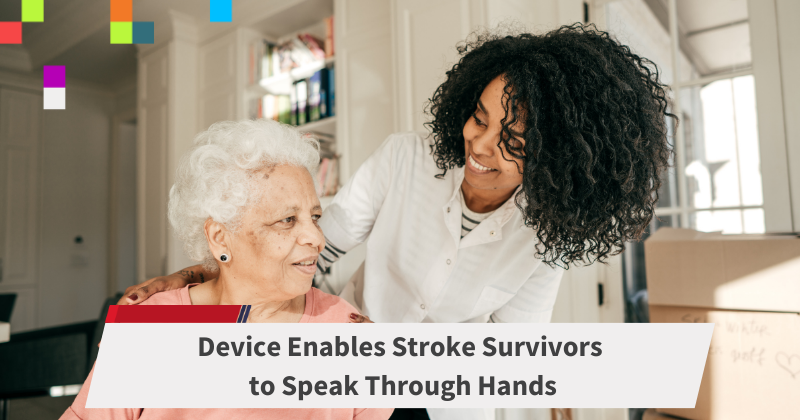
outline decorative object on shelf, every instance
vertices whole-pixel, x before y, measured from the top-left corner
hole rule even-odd
[[[338,189],[338,163],[339,159],[334,155],[327,157],[322,157],[317,176],[317,190],[320,197],[335,195]]]
[[[301,125],[322,120],[333,116],[334,104],[333,82],[332,78],[333,68],[322,68],[306,79],[299,80],[292,84],[288,94],[277,94],[269,93],[259,98],[251,99],[249,106],[249,115],[250,119],[266,118],[293,125]]]

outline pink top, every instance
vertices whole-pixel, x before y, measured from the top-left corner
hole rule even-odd
[[[348,409],[342,408],[276,409],[256,409],[252,408],[234,409],[189,409],[185,408],[163,409],[143,409],[139,408],[117,409],[89,409],[85,407],[92,378],[93,370],[70,408],[62,415],[61,420],[86,419],[135,420],[201,419],[237,420],[250,419],[333,420],[387,420],[393,412],[393,408],[383,409],[360,408]],[[306,293],[305,311],[299,323],[348,323],[350,313],[359,312],[343,299],[323,292],[313,287]],[[188,289],[196,284],[192,284],[180,289],[157,293],[139,304],[143,305],[191,305]]]

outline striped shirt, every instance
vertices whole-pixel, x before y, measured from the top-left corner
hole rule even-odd
[[[492,211],[485,213],[476,213],[469,209],[466,204],[463,192],[459,192],[461,203],[462,212],[461,227],[461,237],[462,239],[475,228],[484,220],[490,217],[494,211]]]

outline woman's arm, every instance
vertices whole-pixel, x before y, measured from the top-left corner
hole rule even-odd
[[[179,289],[191,283],[202,283],[218,276],[218,271],[206,271],[201,264],[196,266],[188,267],[175,273],[169,275],[152,278],[140,284],[128,287],[125,292],[123,297],[118,301],[117,305],[126,305],[140,303],[148,298],[155,293],[164,291]]]
[[[387,138],[358,169],[352,177],[336,195],[331,203],[325,210],[319,222],[326,239],[326,245],[318,260],[318,270],[323,271],[349,251],[366,240],[380,211],[392,180],[393,170],[394,152],[405,138],[400,135],[392,135]]]
[[[564,269],[558,267],[554,268],[542,263],[522,286],[511,300],[491,314],[488,322],[505,323],[549,323]]]

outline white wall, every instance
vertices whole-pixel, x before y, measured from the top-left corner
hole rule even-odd
[[[113,95],[68,87],[66,109],[44,111],[43,123],[42,172],[42,205],[40,271],[39,328],[96,319],[106,295],[108,220],[108,150],[110,134],[110,114],[114,108]],[[83,239],[83,244],[76,244],[73,239],[80,235]]]
[[[136,124],[128,122],[120,124],[117,139],[117,161],[116,199],[117,225],[111,228],[116,230],[114,237],[116,241],[116,270],[116,282],[115,287],[117,292],[124,292],[127,287],[136,284]]]

